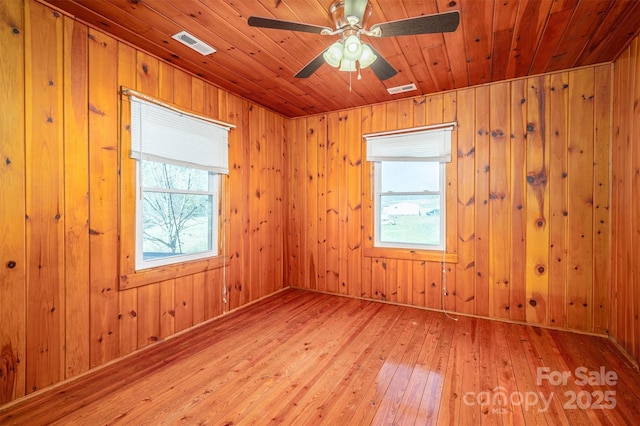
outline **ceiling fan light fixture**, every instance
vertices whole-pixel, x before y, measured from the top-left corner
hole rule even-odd
[[[363,68],[370,67],[378,79],[383,81],[395,76],[398,72],[386,59],[371,46],[366,45],[359,40],[361,35],[378,38],[452,32],[457,30],[460,23],[460,14],[457,10],[378,23],[370,27],[366,23],[372,12],[372,0],[333,0],[329,8],[329,12],[335,24],[335,29],[318,25],[250,15],[247,20],[248,25],[252,27],[318,34],[327,36],[340,35],[342,39],[317,55],[294,76],[298,78],[308,78],[325,63],[344,71],[354,71]]]
[[[362,51],[361,55],[359,59],[360,68],[362,69],[367,67],[374,63],[377,58],[377,57],[373,52],[369,45],[365,44],[362,44]]]
[[[355,60],[351,60],[344,58],[343,58],[341,62],[339,70],[342,71],[352,72],[356,71],[356,64]]]
[[[355,61],[359,59],[362,53],[362,45],[357,35],[351,35],[344,40],[344,46],[343,57],[351,61]]]
[[[323,57],[326,63],[335,68],[339,67],[341,61],[343,57],[343,44],[339,41],[333,44],[324,52]]]

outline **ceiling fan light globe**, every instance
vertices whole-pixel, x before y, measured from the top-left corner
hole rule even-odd
[[[345,71],[352,72],[356,71],[356,62],[348,59],[344,58],[341,62],[339,70],[341,71]]]
[[[372,64],[377,58],[377,57],[373,52],[371,48],[366,44],[362,44],[362,52],[360,57],[359,60],[360,67],[361,69],[366,68]]]
[[[343,46],[340,42],[336,42],[332,45],[324,52],[323,57],[326,63],[335,68],[339,67],[343,56]]]
[[[352,35],[347,37],[344,42],[344,46],[343,57],[351,61],[355,61],[359,59],[362,53],[362,45],[359,39],[356,35]]]

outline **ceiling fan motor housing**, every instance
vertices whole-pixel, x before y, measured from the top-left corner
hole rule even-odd
[[[368,0],[361,20],[357,17],[351,17],[345,16],[345,0],[336,0],[329,6],[329,12],[334,23],[336,30],[344,29],[343,36],[344,37],[354,34],[360,29],[365,28],[372,13],[372,5]]]

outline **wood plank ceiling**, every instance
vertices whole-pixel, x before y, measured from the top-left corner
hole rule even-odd
[[[339,37],[248,27],[247,18],[253,15],[334,27],[327,9],[333,0],[254,0],[250,1],[212,0],[45,0],[52,6],[199,76],[224,89],[290,117],[309,115],[513,78],[611,61],[628,45],[640,28],[640,0],[371,0],[373,11],[369,24],[455,10],[461,12],[461,24],[455,33],[383,38],[378,39],[363,37],[400,72],[386,81],[379,81],[370,69],[363,69],[359,81],[356,73],[342,72],[325,64],[308,79],[297,79],[293,75]],[[218,50],[215,54],[203,56],[172,39],[172,35],[184,29]],[[415,82],[417,90],[394,95],[388,93],[387,88],[403,85]]]

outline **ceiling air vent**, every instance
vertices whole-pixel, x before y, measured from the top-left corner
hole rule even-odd
[[[190,34],[185,31],[180,32],[175,34],[171,37],[178,41],[203,55],[208,55],[216,52],[216,49],[208,45],[194,36]]]
[[[390,95],[391,94],[396,94],[405,92],[415,90],[417,89],[415,84],[411,83],[406,85],[398,86],[390,88],[386,88]]]

